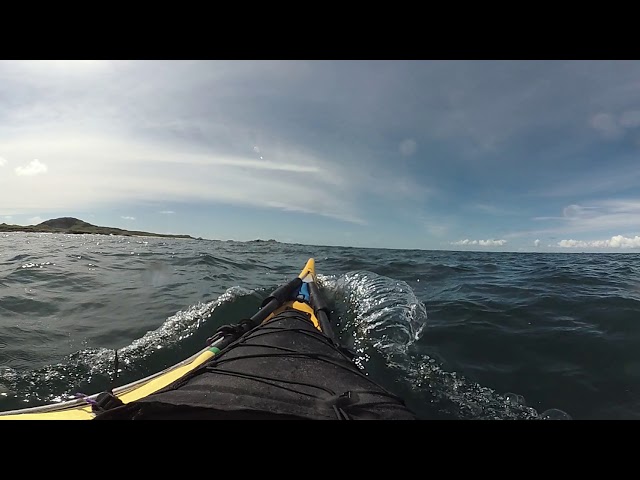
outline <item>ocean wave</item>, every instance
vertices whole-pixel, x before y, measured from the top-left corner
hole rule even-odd
[[[224,305],[234,302],[243,297],[254,296],[255,291],[236,286],[228,289],[214,301],[193,305],[167,318],[159,328],[148,332],[128,345],[117,350],[118,360],[118,372],[114,370],[116,353],[115,349],[99,348],[84,349],[70,355],[61,363],[25,372],[21,372],[6,366],[0,366],[0,411],[74,399],[77,391],[93,393],[107,388],[115,375],[130,374],[126,383],[142,378],[143,366],[150,356],[164,349],[170,349],[179,345],[198,331],[207,323],[217,309]]]
[[[358,356],[357,363],[363,368],[378,352],[383,356],[387,368],[395,371],[402,384],[411,386],[413,403],[429,416],[440,416],[462,419],[564,419],[571,418],[561,410],[546,411],[541,414],[531,407],[526,406],[523,396],[512,393],[501,394],[492,389],[469,380],[455,372],[448,372],[432,357],[419,351],[424,346],[415,344],[425,333],[428,318],[426,305],[420,301],[407,283],[366,271],[357,271],[338,276],[319,276],[319,282],[336,304],[342,336],[346,337]]]
[[[385,349],[393,348],[405,349],[412,343],[419,339],[426,325],[427,313],[425,306],[417,297],[409,285],[403,281],[398,281],[367,271],[349,272],[339,277],[319,276],[319,284],[328,290],[335,300],[346,306],[346,315],[351,323],[363,336],[375,339],[375,347]]]

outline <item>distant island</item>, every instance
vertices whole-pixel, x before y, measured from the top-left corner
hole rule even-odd
[[[161,234],[139,231],[126,230],[112,227],[106,227],[96,226],[78,219],[71,217],[63,217],[45,221],[37,225],[24,226],[18,225],[11,225],[4,223],[0,224],[0,232],[23,232],[46,233],[83,234],[117,235],[128,236],[144,236],[193,239],[193,237],[186,235],[177,235]]]

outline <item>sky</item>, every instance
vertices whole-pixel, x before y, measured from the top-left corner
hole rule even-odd
[[[436,250],[640,252],[640,61],[374,61],[42,60],[0,60],[0,223],[27,225],[62,216],[72,216],[97,225],[223,240],[274,239],[285,242],[319,245]]]

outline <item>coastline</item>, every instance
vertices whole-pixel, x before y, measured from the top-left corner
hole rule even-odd
[[[12,225],[4,223],[0,224],[0,233],[22,232],[23,233],[51,233],[74,234],[87,234],[110,235],[133,236],[139,237],[143,236],[152,237],[196,239],[189,235],[184,235],[164,234],[149,232],[122,229],[114,227],[103,227],[90,224],[77,219],[67,217],[67,218],[54,219],[43,222],[41,224],[25,226],[21,225]]]

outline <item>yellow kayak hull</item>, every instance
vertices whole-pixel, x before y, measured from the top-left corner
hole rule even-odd
[[[125,404],[143,398],[164,388],[199,366],[214,356],[217,349],[208,347],[181,362],[158,373],[132,383],[113,390],[114,395]],[[91,420],[96,416],[90,405],[83,398],[55,404],[0,413],[0,420]],[[312,307],[306,303],[295,301],[289,301],[282,305],[264,320],[266,322],[286,308],[293,308],[310,314],[311,320],[315,327],[321,330],[319,322]],[[307,261],[299,276],[305,282],[316,282],[314,258]]]

